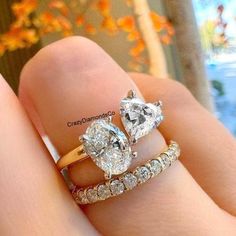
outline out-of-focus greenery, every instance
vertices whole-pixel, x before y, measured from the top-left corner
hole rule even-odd
[[[220,96],[224,96],[225,94],[224,87],[222,83],[220,81],[216,80],[212,80],[211,83],[212,83],[212,87],[217,91],[219,97]]]

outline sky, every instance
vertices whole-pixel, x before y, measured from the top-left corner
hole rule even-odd
[[[217,15],[217,10],[216,10],[218,5],[223,4],[225,8],[224,14],[223,15],[224,19],[228,24],[227,31],[226,31],[228,36],[231,37],[236,38],[236,0],[193,0],[197,21],[199,25],[202,25],[204,21],[208,20],[212,20],[216,19]]]

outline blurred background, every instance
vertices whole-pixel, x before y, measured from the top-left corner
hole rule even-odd
[[[0,72],[5,78],[13,89],[17,93],[20,72],[25,63],[41,48],[56,40],[73,35],[80,35],[91,39],[101,46],[123,68],[127,71],[137,71],[151,74],[161,79],[171,78],[184,84],[192,93],[201,104],[223,122],[226,127],[236,136],[236,0],[230,0],[124,0],[47,0],[43,1],[31,0],[1,0],[0,7]]]

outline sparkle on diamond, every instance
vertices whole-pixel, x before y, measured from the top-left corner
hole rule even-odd
[[[136,139],[138,139],[143,136],[147,134],[154,128],[159,125],[162,120],[162,111],[160,107],[150,103],[144,103],[141,99],[137,98],[124,98],[126,99],[122,99],[121,104],[120,103],[121,108],[124,112],[121,113],[122,119],[123,124],[128,134]]]
[[[96,165],[104,171],[109,174],[117,175],[122,173],[126,171],[130,165],[132,159],[131,150],[126,137],[123,132],[114,125],[105,120],[98,120],[94,121],[86,131],[85,135],[84,148],[87,154],[91,156]]]

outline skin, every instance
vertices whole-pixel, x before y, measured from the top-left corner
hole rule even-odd
[[[170,80],[159,80],[150,76],[141,74],[127,74],[100,48],[95,43],[80,37],[71,37],[52,44],[44,48],[29,61],[22,72],[19,91],[20,103],[3,79],[0,80],[0,128],[1,132],[0,153],[1,170],[0,175],[1,192],[0,203],[0,235],[170,235],[236,235],[236,193],[235,189],[236,179],[236,159],[234,154],[236,150],[235,140],[215,118],[200,106],[183,86]],[[123,130],[118,113],[120,99],[124,97],[129,89],[133,89],[148,102],[163,100],[165,119],[159,128],[139,141],[134,148],[140,156],[132,163],[133,167],[143,163],[162,151],[166,146],[166,141],[173,139],[180,144],[182,152],[180,160],[156,178],[130,192],[109,200],[80,208],[75,205],[60,174],[36,131],[31,124],[31,120],[41,135],[47,134],[60,154],[63,155],[79,145],[78,137],[85,132],[88,124],[67,127],[67,122],[89,117],[109,111],[115,111],[113,122]],[[103,173],[89,159],[70,167],[70,177],[78,185],[85,186],[102,181]],[[28,113],[29,119],[22,106]]]

